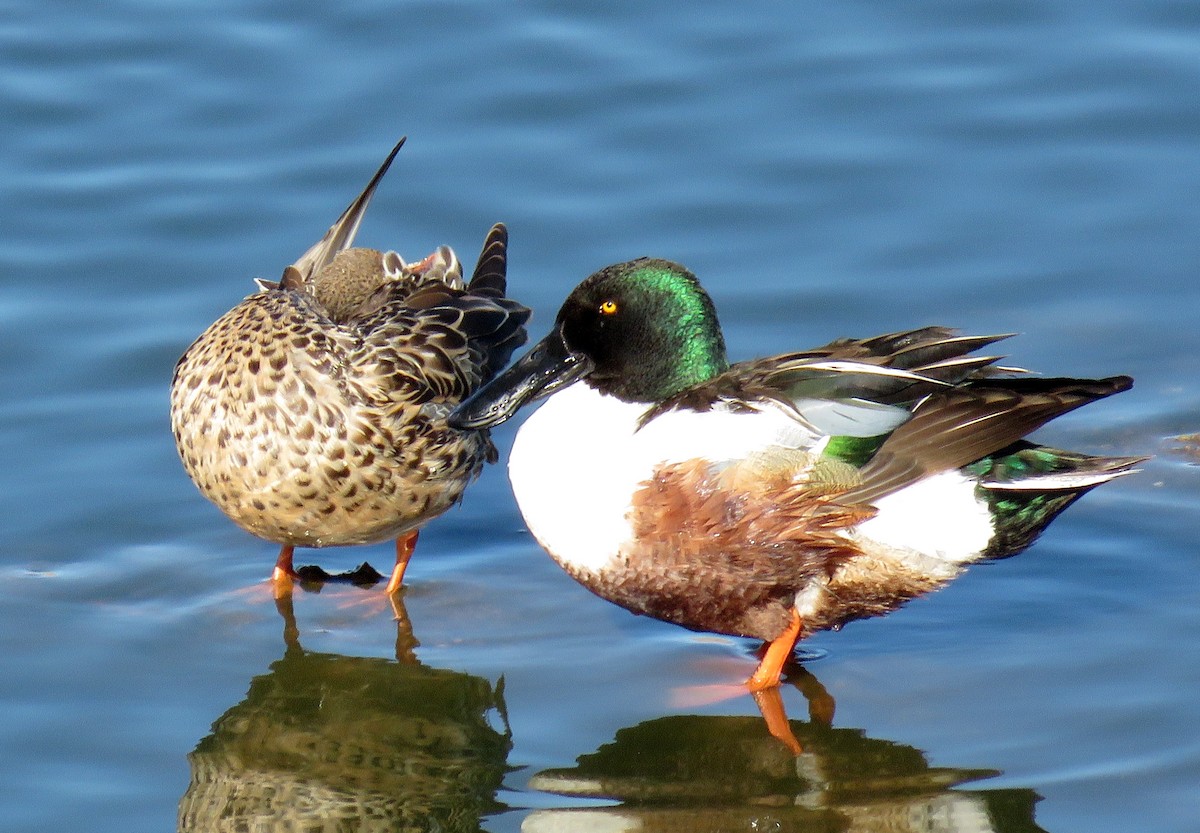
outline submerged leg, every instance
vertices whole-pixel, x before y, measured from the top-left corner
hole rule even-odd
[[[276,595],[275,601],[276,609],[284,621],[283,638],[287,650],[292,651],[301,648],[299,641],[299,631],[294,612],[293,598],[290,592],[283,595]]]
[[[803,752],[803,748],[795,736],[788,721],[784,707],[779,687],[775,686],[764,690],[754,691],[753,696],[770,734],[783,743],[795,755],[799,755]]]
[[[797,667],[788,674],[787,682],[791,683],[804,697],[808,705],[808,711],[810,722],[828,727],[832,725],[837,703],[834,698],[815,676],[805,668]]]
[[[396,540],[396,563],[386,588],[386,593],[391,596],[400,590],[405,572],[415,548],[420,530],[414,530]]]
[[[395,657],[398,662],[416,665],[420,663],[415,654],[415,648],[420,645],[419,640],[415,637],[402,594],[394,594],[387,597],[391,605],[396,624]]]
[[[293,562],[294,548],[290,545],[284,545],[281,550],[272,574],[271,581],[273,588],[273,594],[277,599],[291,594],[293,586],[293,579],[298,577]]]
[[[789,657],[801,631],[801,619],[799,613],[792,609],[790,622],[784,632],[770,643],[758,667],[745,684],[751,692],[759,692],[779,685],[783,667]]]

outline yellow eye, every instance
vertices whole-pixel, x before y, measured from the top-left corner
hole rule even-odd
[[[613,300],[609,299],[602,302],[599,307],[600,313],[604,315],[614,315],[618,310],[618,304]]]

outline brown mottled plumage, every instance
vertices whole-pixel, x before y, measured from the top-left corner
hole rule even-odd
[[[591,588],[606,598],[639,612],[689,627],[702,623],[705,630],[773,640],[787,627],[795,594],[816,579],[828,580],[845,561],[858,555],[860,549],[840,532],[874,515],[873,507],[834,503],[821,487],[794,479],[790,470],[768,477],[738,477],[737,466],[718,468],[703,459],[664,465],[633,496],[630,513],[635,543],[621,558],[636,562],[636,568],[575,576],[585,585],[600,582],[605,586]]]
[[[501,224],[491,229],[472,280],[464,286],[457,257],[445,246],[419,263],[408,265],[396,253],[349,247],[374,189],[394,157],[399,144],[366,188],[319,243],[286,269],[279,284],[260,281],[263,291],[247,298],[215,322],[187,349],[176,368],[171,391],[171,421],[183,466],[202,493],[245,530],[283,546],[278,567],[291,574],[291,547],[363,544],[398,538],[398,563],[388,590],[398,588],[417,527],[454,505],[485,462],[496,459],[487,431],[451,429],[444,418],[457,403],[495,374],[524,339],[528,309],[505,297],[507,233]]]

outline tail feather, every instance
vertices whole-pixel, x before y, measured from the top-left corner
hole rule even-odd
[[[1060,513],[1093,488],[1121,476],[1135,472],[1145,457],[1100,457],[1041,446],[1024,441],[973,464],[968,470],[977,473],[992,514],[995,532],[984,555],[988,560],[1012,556],[1026,549]]]
[[[508,235],[504,224],[498,223],[491,228],[486,238],[468,288],[474,294],[501,299],[506,293],[507,251]]]
[[[352,245],[367,208],[377,187],[407,139],[403,136],[394,147],[362,192],[351,203],[320,240],[310,248],[285,270],[285,279],[292,283],[306,284],[319,269],[327,264],[340,252]]]
[[[531,314],[529,309],[506,296],[508,234],[505,224],[497,223],[490,230],[486,238],[473,274],[467,288],[468,294],[489,299],[504,312],[503,317],[488,334],[485,360],[482,366],[482,382],[490,381],[507,364],[513,352],[525,343],[527,336],[525,325]]]
[[[1140,471],[1136,466],[1150,458],[1145,456],[1129,457],[1102,457],[1054,451],[1060,458],[1069,456],[1076,464],[1068,468],[1042,472],[1026,473],[1020,476],[1005,475],[982,478],[979,485],[985,489],[1018,491],[1024,490],[1045,492],[1089,489],[1125,475]]]

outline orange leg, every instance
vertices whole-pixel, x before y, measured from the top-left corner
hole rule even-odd
[[[396,562],[385,592],[390,596],[398,592],[402,586],[403,577],[416,545],[419,534],[419,530],[414,530],[396,540]]]
[[[295,616],[292,594],[290,592],[281,596],[277,594],[275,600],[276,609],[284,621],[283,637],[286,648],[290,651],[300,648],[299,637],[299,631]]]
[[[770,734],[785,744],[794,755],[799,755],[803,752],[803,748],[793,733],[787,718],[779,687],[775,686],[764,690],[754,691],[753,696],[758,706]]]
[[[415,648],[420,645],[419,640],[415,637],[402,594],[395,594],[388,597],[393,611],[396,624],[395,657],[398,662],[416,665],[420,663],[415,654]]]
[[[751,692],[759,692],[779,685],[783,667],[789,657],[801,631],[801,617],[793,608],[790,622],[783,634],[771,641],[758,667],[745,684]]]
[[[284,545],[281,550],[272,574],[271,581],[273,588],[273,594],[276,599],[291,595],[293,587],[293,582],[298,576],[293,565],[294,548],[290,545]]]

